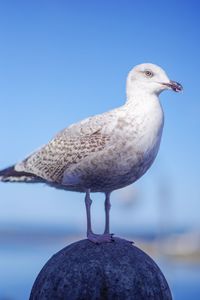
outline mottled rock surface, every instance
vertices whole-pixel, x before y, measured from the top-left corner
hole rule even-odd
[[[30,300],[107,300],[144,300],[148,299],[157,300],[170,300],[172,299],[169,287],[164,276],[158,267],[152,259],[140,249],[134,246],[130,242],[116,238],[115,242],[96,245],[87,240],[81,240],[66,247],[57,253],[48,261],[39,274],[33,286],[30,298]]]

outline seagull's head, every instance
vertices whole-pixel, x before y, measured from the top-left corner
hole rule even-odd
[[[127,92],[128,96],[133,95],[136,91],[143,91],[146,93],[159,95],[162,91],[167,90],[172,90],[176,92],[180,92],[183,89],[181,84],[177,82],[170,80],[164,70],[160,67],[154,64],[149,63],[145,63],[135,66],[129,73],[127,79]]]

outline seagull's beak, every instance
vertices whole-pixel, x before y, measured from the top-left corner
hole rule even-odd
[[[174,91],[177,92],[179,92],[183,90],[183,88],[181,84],[177,82],[170,80],[170,82],[166,83],[161,83],[164,85],[168,87]]]

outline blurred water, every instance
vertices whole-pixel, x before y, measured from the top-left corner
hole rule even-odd
[[[67,241],[62,239],[58,240],[45,240],[35,243],[29,243],[25,242],[20,244],[16,241],[1,244],[0,251],[0,300],[27,300],[29,296],[34,280],[42,267],[51,256],[69,243],[78,239],[74,237]],[[200,300],[200,265],[172,262],[164,260],[159,260],[158,264],[165,275],[171,288],[175,300],[184,300],[189,299],[196,300]]]
[[[195,300],[199,300],[200,298],[200,264],[189,263],[181,262],[172,262],[168,261],[160,262],[158,261],[157,263],[164,274],[167,280],[171,290],[172,291],[173,299],[178,300],[186,300],[190,299]]]

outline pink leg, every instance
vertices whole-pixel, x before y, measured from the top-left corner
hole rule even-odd
[[[97,244],[107,242],[111,242],[113,241],[112,236],[113,235],[109,234],[109,209],[107,212],[108,215],[106,215],[106,222],[105,231],[103,235],[98,234],[94,234],[92,230],[91,219],[91,214],[90,210],[92,202],[91,198],[90,197],[90,189],[87,189],[85,199],[86,210],[87,218],[87,238],[91,241]]]
[[[105,227],[104,234],[110,234],[110,227],[109,225],[110,221],[109,214],[111,206],[110,201],[110,196],[111,192],[106,192],[108,193],[105,193],[106,198],[105,199]]]
[[[90,189],[87,189],[85,199],[86,212],[87,218],[87,236],[92,233],[91,220],[91,213],[90,209],[91,207],[92,201],[90,197]]]

